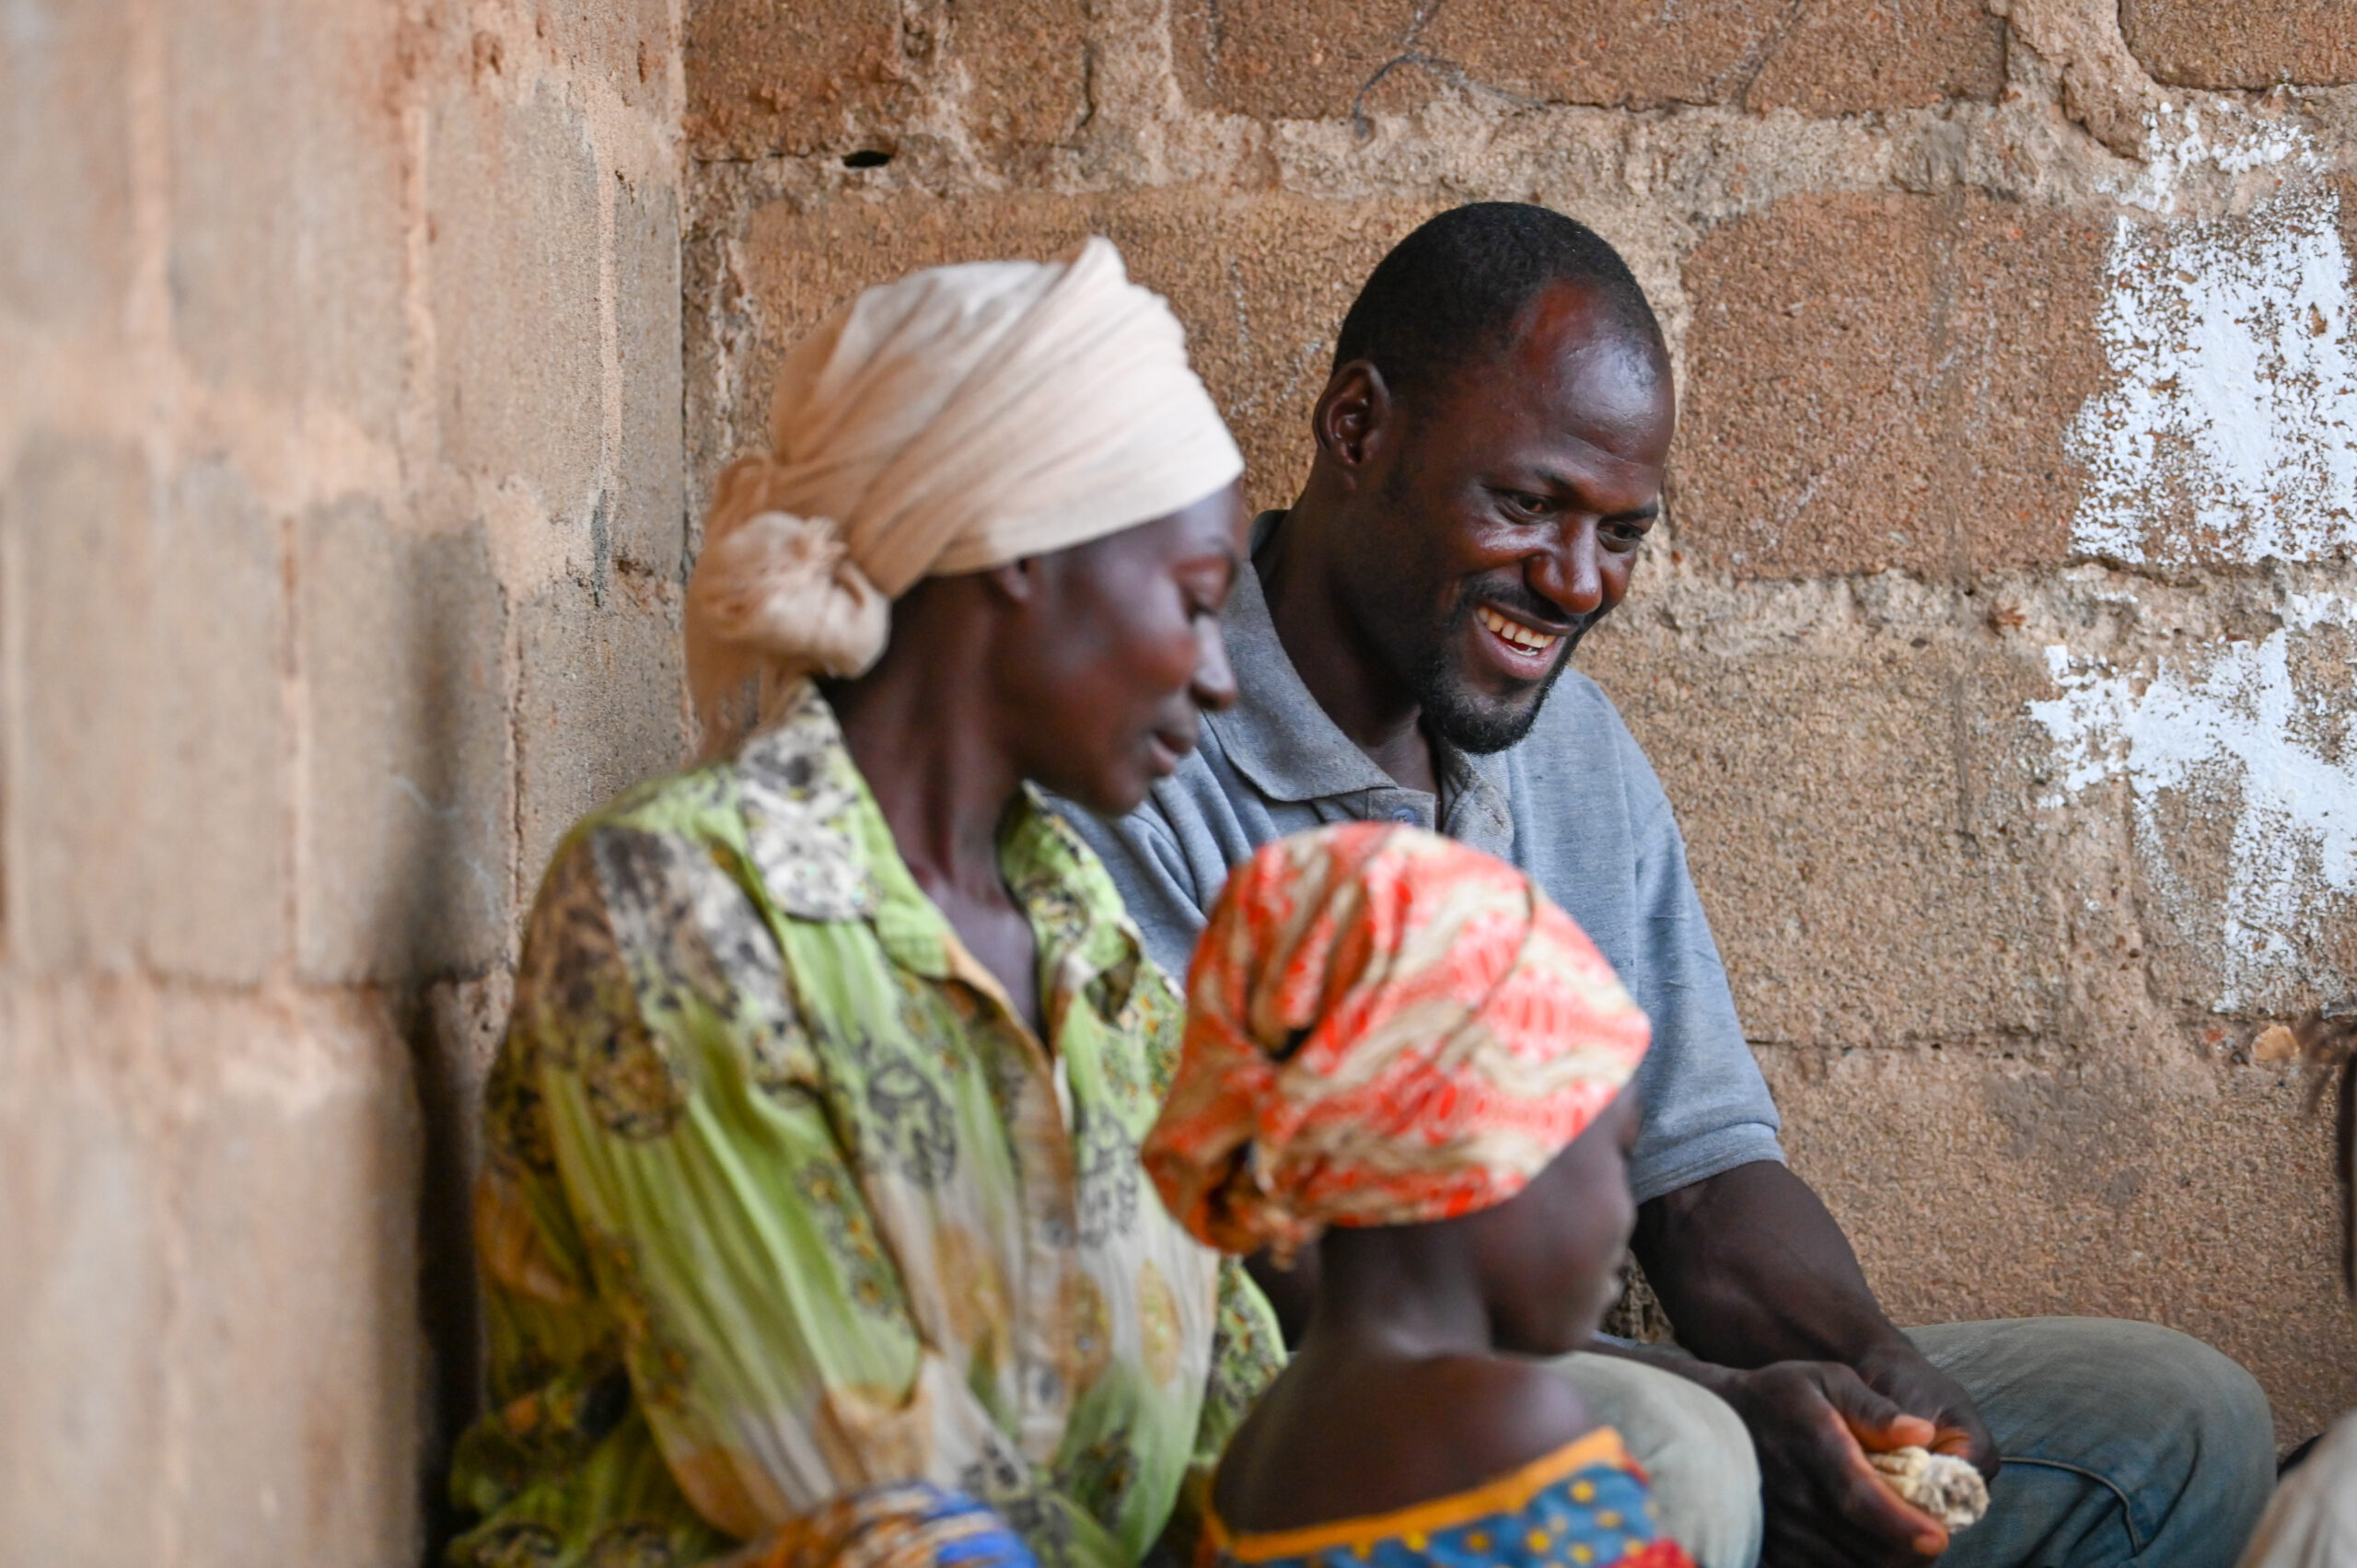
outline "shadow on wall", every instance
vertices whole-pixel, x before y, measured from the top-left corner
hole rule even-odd
[[[456,1439],[484,1407],[483,1360],[478,1288],[470,1230],[471,1191],[480,1165],[479,1112],[482,1074],[500,1035],[495,1016],[466,1010],[489,987],[478,981],[438,984],[406,999],[398,1023],[415,1066],[423,1145],[423,1177],[418,1196],[419,1315],[432,1359],[426,1450],[423,1457],[425,1562],[433,1564],[459,1525],[447,1485],[447,1462]]]

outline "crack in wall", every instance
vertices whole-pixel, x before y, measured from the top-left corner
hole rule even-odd
[[[1362,142],[1371,139],[1374,128],[1364,109],[1368,95],[1395,71],[1405,68],[1422,68],[1447,85],[1475,97],[1484,97],[1522,109],[1543,108],[1544,102],[1474,78],[1458,64],[1425,52],[1420,46],[1422,35],[1443,8],[1447,0],[1420,0],[1396,47],[1400,51],[1378,67],[1356,88],[1348,115],[1354,133]]]

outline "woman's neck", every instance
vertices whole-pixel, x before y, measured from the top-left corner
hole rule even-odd
[[[849,749],[892,832],[897,849],[921,887],[970,899],[1004,893],[995,854],[999,829],[1021,783],[1014,765],[965,694],[941,691],[949,681],[909,678],[902,665],[828,690]]]
[[[1006,720],[975,650],[986,645],[986,618],[965,578],[925,583],[895,606],[893,642],[869,674],[826,688],[852,758],[861,771],[914,881],[945,917],[969,954],[997,978],[1012,1009],[1036,1031],[1043,1028],[1036,940],[999,867],[998,839],[1008,812],[1019,794],[1023,777]]]

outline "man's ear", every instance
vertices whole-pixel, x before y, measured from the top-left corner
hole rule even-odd
[[[1313,434],[1321,454],[1349,476],[1362,470],[1388,431],[1395,413],[1394,398],[1381,372],[1371,361],[1353,360],[1337,367],[1312,412]]]

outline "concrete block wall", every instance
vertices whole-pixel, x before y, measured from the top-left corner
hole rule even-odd
[[[1668,506],[1627,605],[1579,656],[1619,701],[1678,803],[1751,1037],[1784,1107],[1793,1157],[1842,1215],[1884,1296],[1904,1321],[2061,1311],[2175,1323],[2241,1356],[2270,1388],[2287,1445],[2357,1400],[2357,1328],[2330,1283],[2334,1237],[2325,1136],[2287,1063],[2252,1058],[2264,1022],[2357,991],[2357,316],[2350,293],[2357,133],[2357,17],[2328,0],[1706,0],[1668,12],[1633,0],[690,0],[686,17],[686,383],[691,490],[760,436],[779,349],[855,288],[919,264],[1047,252],[1103,231],[1176,306],[1246,448],[1259,504],[1292,496],[1338,319],[1368,265],[1424,215],[1469,198],[1539,200],[1591,221],[1629,254],[1669,326],[1685,408]]]
[[[19,0],[0,17],[0,1562],[266,1565],[416,1563],[432,1532],[441,1442],[471,1397],[476,1351],[463,1224],[472,1086],[494,1039],[518,920],[556,831],[621,784],[676,763],[686,740],[676,634],[685,546],[679,280],[681,17],[674,0]]]
[[[2324,1140],[2286,1063],[2253,1058],[2260,1024],[2357,988],[2352,720],[2357,39],[2331,0],[1829,0],[1657,7],[1617,0],[23,0],[0,9],[0,1562],[413,1562],[434,1536],[440,1445],[473,1399],[475,1326],[463,1226],[475,1084],[504,1016],[517,921],[555,837],[586,807],[682,754],[677,610],[702,482],[757,436],[778,350],[858,285],[934,261],[1049,252],[1100,230],[1176,302],[1249,455],[1258,502],[1291,494],[1338,317],[1372,260],[1430,211],[1478,196],[1542,200],[1593,221],[1630,253],[1669,324],[1686,406],[1669,508],[1628,607],[1582,653],[1648,744],[1675,799],[1796,1161],[1829,1195],[1903,1318],[2084,1310],[2176,1322],[2243,1356],[2270,1386],[2288,1443],[2357,1398],[2357,1340],[2332,1288]]]

